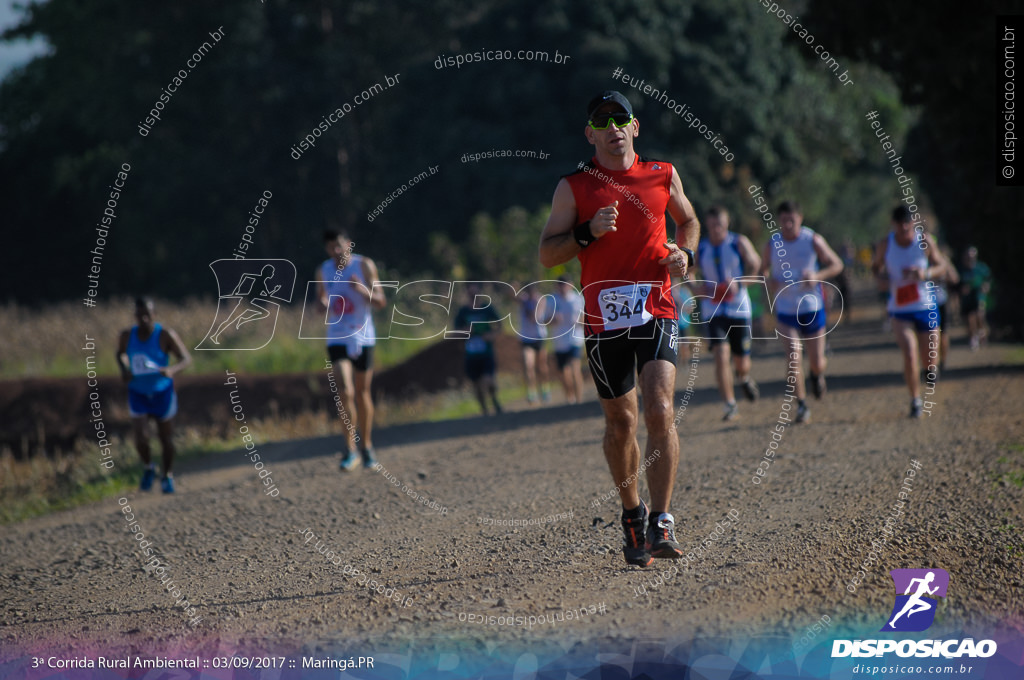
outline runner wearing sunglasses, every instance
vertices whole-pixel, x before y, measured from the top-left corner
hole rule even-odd
[[[605,91],[587,105],[588,122],[583,133],[596,150],[593,158],[559,181],[553,197],[552,210],[540,239],[539,262],[551,268],[577,257],[581,261],[588,360],[605,416],[604,453],[623,505],[624,555],[627,564],[649,566],[654,558],[678,558],[683,554],[674,536],[674,518],[669,512],[680,446],[672,415],[678,326],[669,275],[687,276],[699,238],[699,223],[672,164],[639,157],[632,146],[640,128],[628,100],[619,92]],[[639,414],[636,384],[638,373],[648,437],[645,456],[651,499],[650,511],[639,495],[637,480],[641,457],[637,434]],[[666,239],[666,210],[675,222],[675,239],[682,247]]]

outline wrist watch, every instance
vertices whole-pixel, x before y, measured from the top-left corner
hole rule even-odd
[[[695,259],[695,255],[693,251],[687,248],[679,246],[679,250],[685,253],[687,257],[687,267],[693,267]]]

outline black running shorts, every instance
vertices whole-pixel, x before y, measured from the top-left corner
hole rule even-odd
[[[327,345],[329,360],[334,363],[340,360],[347,360],[351,361],[355,370],[360,372],[364,372],[373,368],[373,346],[364,346],[359,356],[354,360],[349,358],[347,349],[345,345]]]
[[[494,376],[496,369],[496,363],[493,353],[489,352],[478,354],[467,354],[465,357],[465,371],[467,376],[470,380],[475,382],[485,376]]]
[[[675,366],[677,355],[678,327],[677,320],[656,318],[643,325],[621,330],[605,331],[588,336],[585,340],[590,370],[600,398],[610,399],[622,396],[634,389],[637,375],[649,360],[662,360],[670,362]]]
[[[738,319],[722,316],[715,316],[708,322],[706,332],[710,347],[714,348],[718,344],[728,341],[732,354],[739,356],[748,356],[751,352],[752,342],[750,325],[751,321],[747,319]]]

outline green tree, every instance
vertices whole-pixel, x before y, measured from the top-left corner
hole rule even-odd
[[[814,4],[808,16],[820,40],[827,42],[833,51],[887,70],[898,83],[903,104],[919,108],[921,113],[907,140],[904,163],[920,177],[918,186],[930,196],[938,221],[957,255],[972,243],[978,247],[982,258],[992,267],[999,291],[996,321],[1011,328],[1015,337],[1024,337],[1024,311],[1017,302],[1024,293],[1024,270],[1018,265],[1024,250],[1016,234],[1024,224],[1024,192],[1018,187],[996,187],[996,131],[1003,121],[996,119],[997,15],[1022,14],[1024,2],[983,2],[975,16],[962,5],[949,2],[931,6],[926,13],[909,4],[872,0],[858,4],[858,12],[850,12],[830,3]]]
[[[345,226],[363,251],[390,272],[477,271],[506,225],[516,226],[513,261],[490,262],[501,271],[528,271],[529,241],[536,242],[542,222],[532,207],[547,204],[559,177],[592,153],[583,138],[584,104],[596,91],[617,87],[633,100],[642,125],[640,152],[675,163],[698,210],[722,200],[752,232],[757,225],[746,188],[756,181],[774,198],[793,193],[830,229],[855,230],[871,222],[870,208],[848,199],[851,185],[863,194],[878,171],[864,162],[875,141],[859,120],[866,106],[891,105],[892,129],[898,133],[904,113],[884,72],[864,66],[856,77],[871,86],[850,95],[785,39],[788,28],[750,0],[608,0],[535,4],[501,0],[417,2],[250,0],[152,6],[111,0],[31,2],[24,22],[5,36],[42,36],[53,49],[0,83],[0,181],[16,199],[4,217],[28,254],[0,273],[8,296],[26,302],[80,297],[98,221],[117,168],[127,160],[132,168],[105,253],[101,286],[103,296],[146,291],[173,298],[214,292],[208,262],[232,255],[258,197],[268,189],[274,196],[254,235],[250,256],[292,259],[303,272],[321,257],[320,230]],[[721,136],[735,157],[728,162],[698,130],[662,103],[611,76],[616,67],[666,92]],[[186,78],[146,137],[137,130],[164,87],[203,41],[222,25],[226,34]],[[325,129],[297,159],[291,150],[329,114],[388,77],[398,79]],[[439,58],[489,50],[547,52],[551,61],[494,60],[447,67]],[[462,155],[494,149],[533,150],[546,157],[494,158],[464,164]],[[408,181],[432,166],[439,170],[417,184]]]

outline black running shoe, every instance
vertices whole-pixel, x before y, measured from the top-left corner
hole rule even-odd
[[[645,531],[649,514],[647,506],[641,501],[643,512],[641,516],[636,518],[627,518],[623,514],[622,523],[624,534],[624,540],[623,553],[627,564],[645,567],[652,563],[653,559],[647,549]]]
[[[678,559],[683,555],[682,550],[674,537],[674,519],[672,515],[667,513],[663,513],[658,517],[650,517],[647,533],[647,541],[649,550],[654,558]]]
[[[742,383],[743,390],[747,399],[752,402],[756,401],[759,397],[759,388],[756,382],[749,378],[746,382]]]
[[[826,391],[826,383],[824,374],[817,375],[811,374],[812,391],[816,399],[821,399]]]
[[[794,423],[810,423],[810,410],[804,403],[798,406],[795,420]]]
[[[730,421],[736,418],[739,414],[737,405],[734,403],[731,404],[727,403],[724,406],[724,414],[722,420],[725,421]]]

